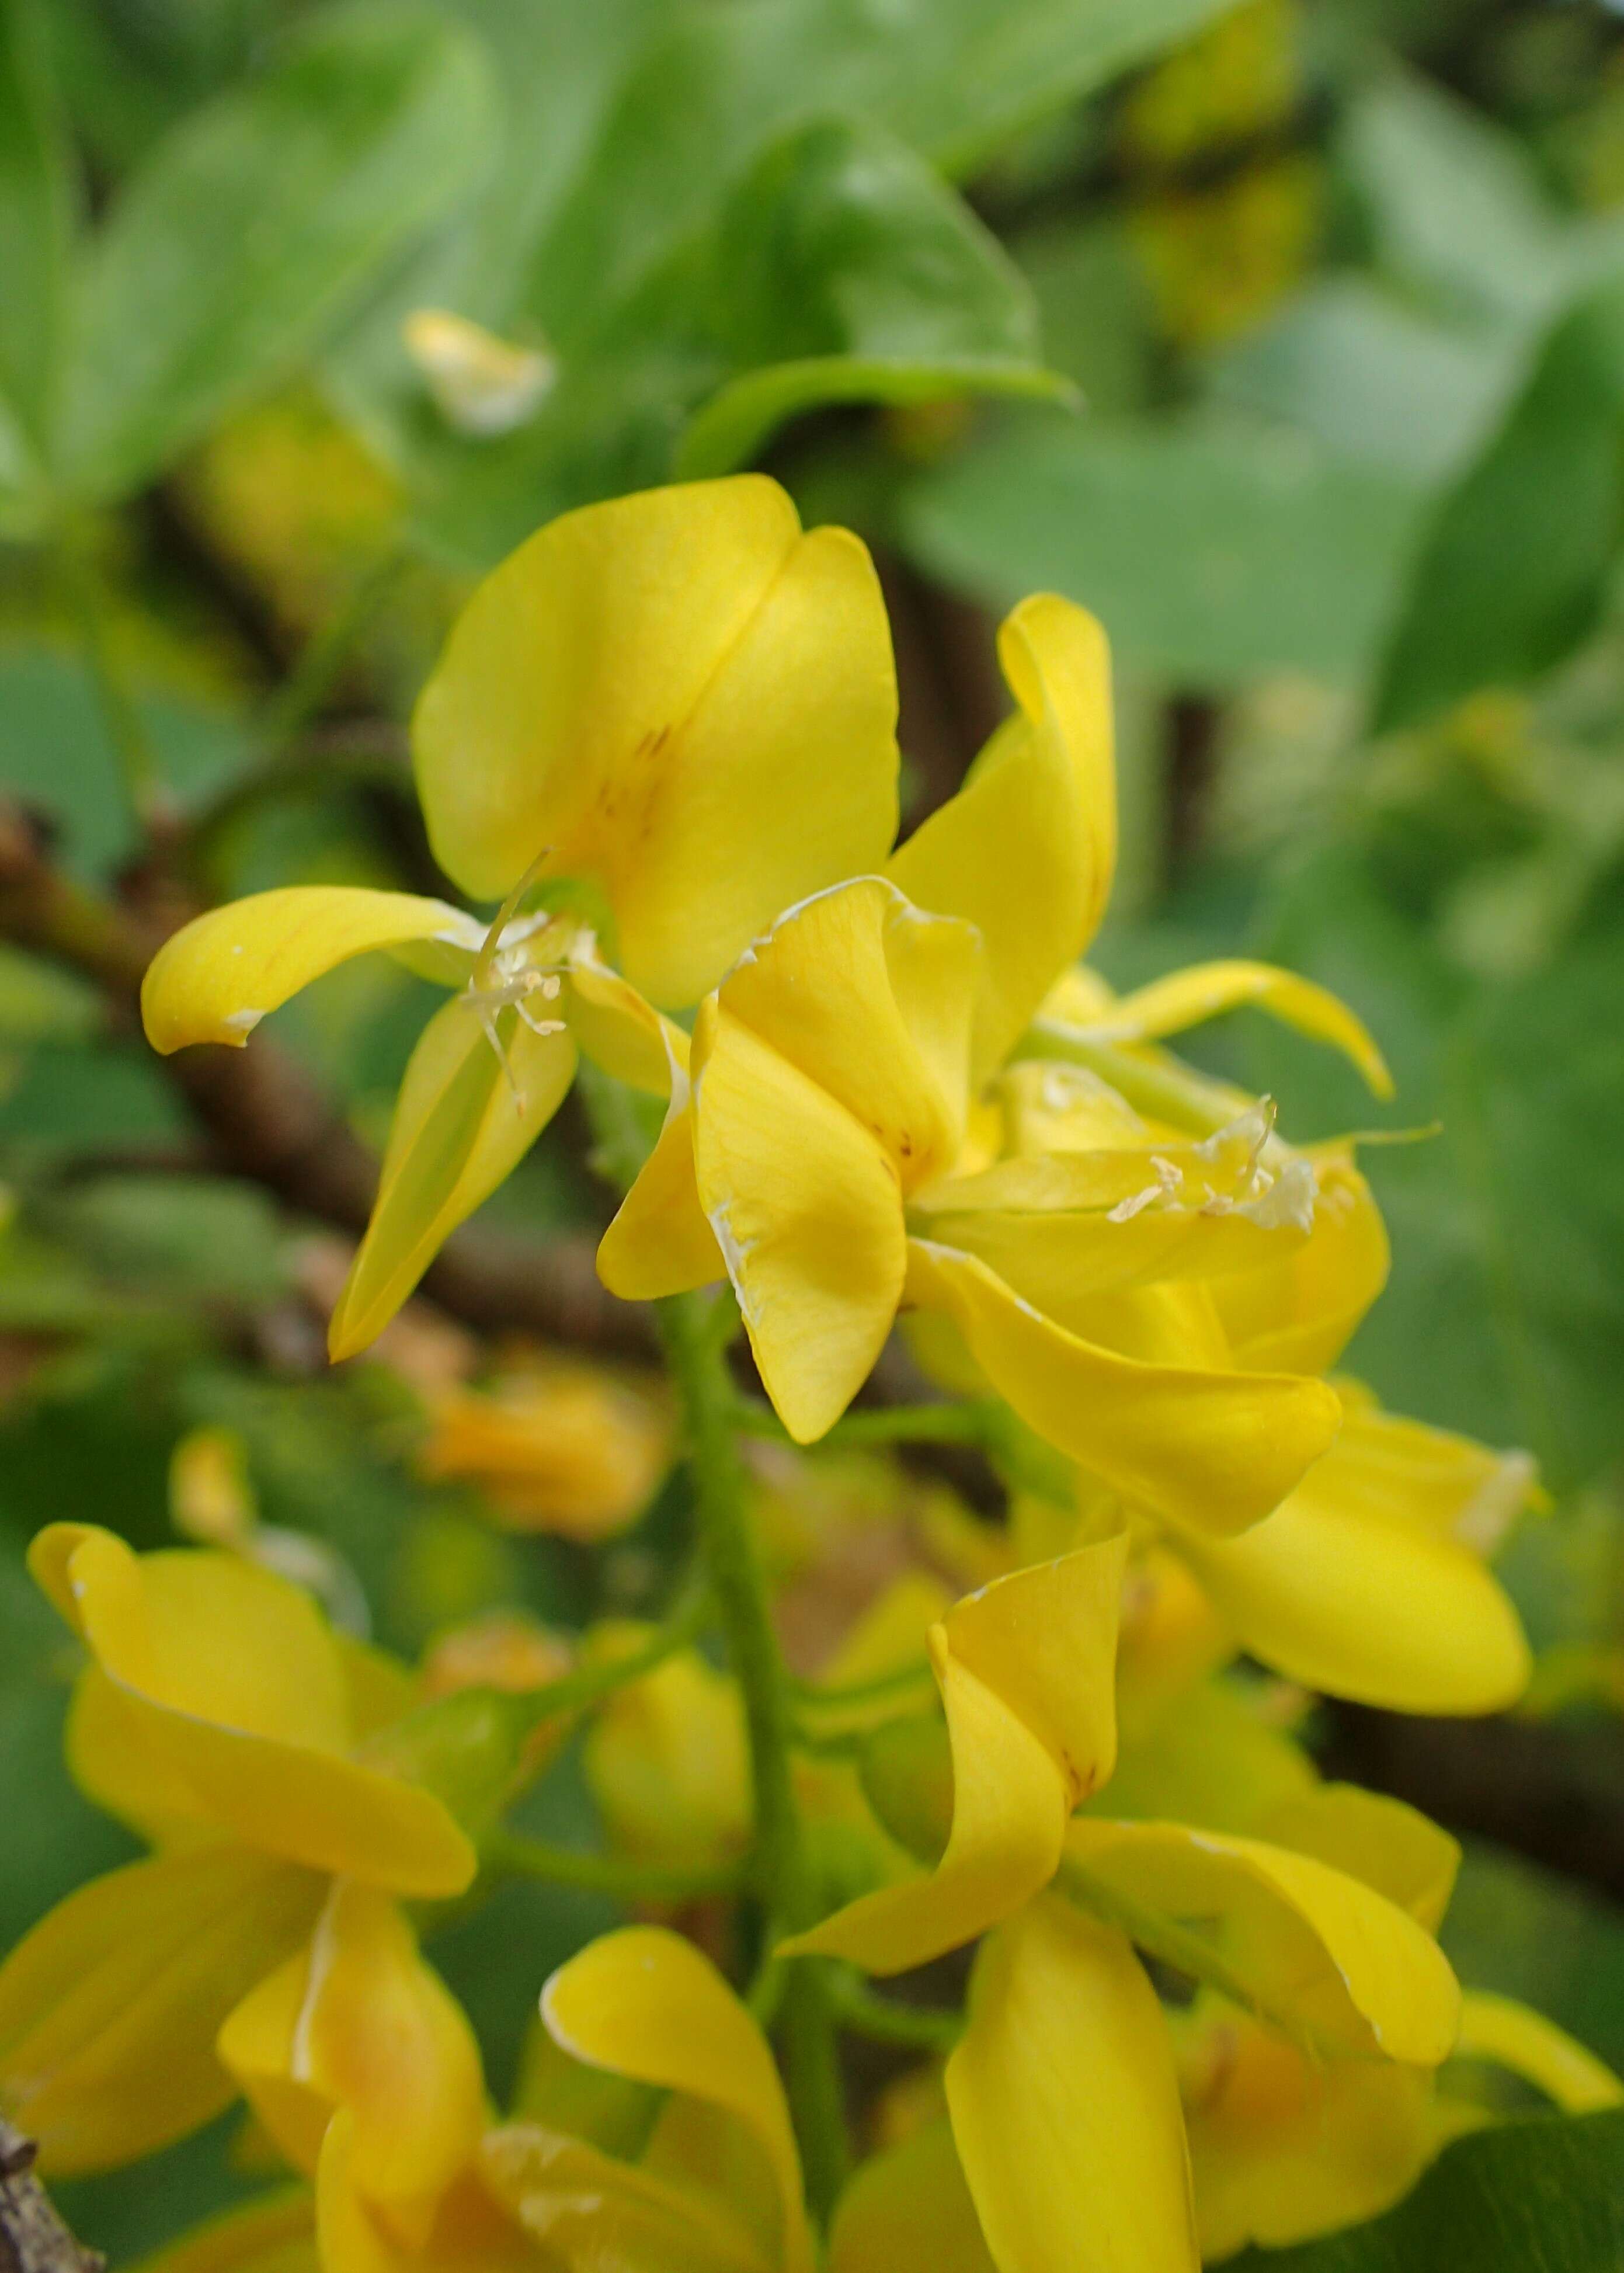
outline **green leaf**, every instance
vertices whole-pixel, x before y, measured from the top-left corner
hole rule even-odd
[[[1482,686],[1512,684],[1534,678],[1570,652],[1597,621],[1619,533],[1619,430],[1624,413],[1624,281],[1616,278],[1583,297],[1550,330],[1505,420],[1442,501],[1418,554],[1385,664],[1373,717],[1378,731],[1418,721]]]
[[[41,459],[45,454],[60,349],[72,201],[67,157],[48,79],[34,0],[0,0],[0,389],[12,424]]]
[[[679,241],[704,227],[726,186],[767,143],[799,121],[833,109],[872,117],[952,174],[967,172],[1020,127],[1065,105],[1192,33],[1219,11],[1223,0],[891,0],[882,8],[839,0],[732,0],[732,5],[689,19],[653,48],[630,76],[584,170],[558,214],[538,260],[531,311],[565,346]]]
[[[1614,2273],[1624,2258],[1624,2110],[1572,2119],[1541,2119],[1495,2127],[1454,2142],[1405,2202],[1384,2217],[1362,2227],[1296,2248],[1247,2253],[1231,2262],[1238,2273],[1442,2273],[1445,2268],[1471,2269],[1471,2273]]]
[[[1363,277],[1333,276],[1318,280],[1270,323],[1220,356],[1209,376],[1216,400],[1284,422],[1306,432],[1336,455],[1432,483],[1453,475],[1481,444],[1518,379],[1516,342],[1496,334],[1463,330],[1429,319]]]
[[[232,407],[288,371],[400,249],[445,212],[478,168],[491,116],[483,55],[468,34],[418,10],[362,6],[320,14],[255,84],[205,105],[164,141],[128,184],[91,251],[64,448],[64,475],[79,492],[110,499],[139,486]]]
[[[1348,109],[1337,140],[1338,157],[1368,215],[1379,259],[1402,285],[1431,299],[1439,311],[1482,323],[1527,327],[1563,296],[1580,239],[1542,191],[1529,156],[1509,132],[1431,84],[1396,73],[1375,81]]]
[[[923,160],[875,126],[827,119],[795,131],[770,148],[730,193],[721,215],[714,245],[715,320],[721,349],[745,369],[692,421],[677,457],[679,476],[722,473],[748,461],[777,424],[821,401],[914,401],[977,390],[1055,396],[1066,383],[1038,364],[1037,311],[1029,287],[992,235]]]
[[[1096,611],[1125,656],[1161,668],[1183,686],[1231,687],[1273,668],[1294,667],[1336,679],[1357,680],[1368,666],[1392,603],[1420,506],[1414,487],[1384,473],[1337,462],[1301,439],[1240,424],[1120,423],[1074,426],[1032,423],[909,486],[900,508],[906,544],[927,568],[1002,605],[1038,586],[1056,589]]]

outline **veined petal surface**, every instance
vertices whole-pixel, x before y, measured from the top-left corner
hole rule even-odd
[[[277,889],[228,904],[194,919],[159,949],[141,987],[143,1020],[152,1046],[166,1054],[190,1044],[206,1042],[243,1046],[260,1019],[327,971],[365,952],[446,939],[477,949],[482,934],[467,915],[438,899],[361,888],[313,886]]]
[[[1059,971],[1084,950],[1104,912],[1116,860],[1116,813],[1109,655],[1103,629],[1088,612],[1055,596],[1040,595],[1022,603],[999,630],[999,656],[1020,711],[996,733],[961,791],[926,821],[892,858],[886,873],[921,907],[969,919],[982,934],[987,961],[976,1031],[975,1072],[978,1086],[1007,1057]]]
[[[220,2023],[251,1985],[296,1946],[319,1910],[324,1887],[313,1874],[271,1863],[243,1848],[212,1843],[131,1864],[80,1887],[48,1914],[0,1966],[0,2108],[40,2143],[48,2170],[62,2176],[116,2166],[183,2138],[228,2104],[236,2089],[214,2052]]]
[[[623,497],[568,514],[540,531],[482,583],[464,611],[420,701],[413,729],[419,786],[437,858],[472,896],[498,898],[545,852],[546,873],[593,877],[607,891],[618,932],[617,963],[638,988],[665,1008],[697,1001],[775,911],[846,876],[877,867],[894,835],[896,807],[895,684],[886,614],[872,562],[857,539],[835,529],[803,534],[790,498],[772,481],[751,475]]]
[[[329,1327],[329,1351],[336,1361],[368,1347],[406,1301],[446,1238],[511,1173],[547,1125],[571,1084],[577,1063],[575,1046],[566,1031],[535,1032],[512,1009],[500,1014],[501,1058],[466,1002],[459,998],[443,1007],[427,1024],[411,1056],[398,1099],[371,1219]]]
[[[1169,2034],[1162,2007],[1126,1938],[1047,1897],[1015,1915],[983,1946],[972,1979],[969,2028],[947,2064],[946,2086],[955,2142],[991,2254],[1000,2273],[1195,2273],[1199,2264],[1188,2163]]]

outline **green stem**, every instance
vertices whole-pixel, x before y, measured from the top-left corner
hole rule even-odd
[[[514,1729],[525,1734],[550,1719],[587,1709],[651,1671],[671,1656],[692,1645],[703,1628],[712,1607],[708,1593],[696,1592],[637,1650],[624,1656],[589,1665],[535,1689],[517,1692],[501,1692]]]
[[[964,2030],[964,2016],[959,2012],[943,2008],[910,2006],[879,1996],[862,1979],[838,1970],[832,1976],[831,1999],[837,2019],[845,2029],[875,2041],[938,2053],[950,2052]]]
[[[666,1298],[655,1306],[685,1415],[703,1560],[745,1711],[752,1782],[756,1876],[766,1908],[767,1939],[808,1924],[813,1898],[793,1786],[793,1719],[788,1678],[771,1621],[769,1595],[749,1519],[748,1482],[735,1433],[737,1396],[707,1299],[685,1294]],[[784,1978],[781,2007],[787,2079],[813,2209],[827,2215],[844,2177],[846,2148],[832,2014],[822,1969],[803,1963],[790,1966]]]
[[[647,1864],[609,1856],[563,1848],[519,1834],[504,1833],[488,1842],[488,1861],[497,1872],[601,1893],[622,1901],[680,1902],[704,1896],[737,1892],[744,1876],[742,1865],[736,1862],[687,1866]]]

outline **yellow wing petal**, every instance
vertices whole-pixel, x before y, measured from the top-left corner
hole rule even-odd
[[[803,1444],[821,1436],[839,1416],[870,1371],[891,1328],[907,1270],[902,1200],[892,1161],[875,1136],[824,1090],[742,1023],[718,1009],[696,1031],[695,1167],[700,1201],[727,1266],[763,1384],[790,1435]]]
[[[1075,1898],[1095,1904],[1143,1947],[1325,2049],[1436,2067],[1452,2048],[1459,2019],[1460,1990],[1437,1945],[1408,1914],[1368,1886],[1310,1857],[1256,1841],[1163,1823],[1114,1823],[1079,1817],[1068,1832],[1063,1883]]]
[[[414,1051],[400,1092],[370,1222],[331,1322],[328,1347],[335,1362],[368,1347],[408,1297],[445,1239],[510,1174],[546,1126],[568,1089],[577,1066],[574,1046],[565,1032],[535,1033],[513,1013],[505,1013],[505,1059],[499,1061],[479,1021],[460,1001],[453,1001],[431,1018]]]
[[[319,2273],[315,2241],[314,2207],[309,2190],[296,2187],[281,2189],[214,2217],[153,2255],[142,2259],[131,2273]]]
[[[715,2104],[737,2119],[757,2139],[775,2174],[779,2195],[784,2273],[811,2273],[812,2248],[804,2210],[799,2162],[789,2112],[772,2053],[752,2015],[707,1958],[692,1944],[662,1928],[630,1927],[598,1939],[551,1976],[542,1993],[542,2015],[553,2038],[574,2057],[596,2067]]]
[[[1144,1041],[1179,1032],[1207,1019],[1246,1005],[1254,1006],[1311,1038],[1339,1049],[1354,1063],[1375,1095],[1386,1099],[1393,1095],[1393,1082],[1381,1053],[1361,1020],[1327,989],[1275,965],[1239,960],[1225,960],[1186,967],[1118,999],[1086,1024],[1089,1039],[1104,1041]]]
[[[1149,1363],[1116,1354],[1067,1332],[1024,1302],[978,1259],[931,1242],[908,1242],[908,1294],[911,1302],[947,1313],[990,1382],[1029,1426],[1137,1505],[1224,1534],[1251,1525],[1272,1510],[1331,1443],[1340,1417],[1337,1399],[1322,1383],[1292,1377]]]
[[[946,2084],[955,2142],[992,2259],[1002,2273],[1197,2273],[1198,2259],[1188,2163],[1167,2025],[1156,1997],[1125,1938],[1047,1898],[1011,1918],[982,1948],[972,1982],[969,2028],[947,2065]]]
[[[211,1845],[138,1863],[85,1885],[46,1916],[0,1966],[0,2106],[40,2144],[49,2170],[62,2176],[116,2165],[155,2150],[190,2133],[228,2104],[236,2089],[214,2052],[221,2022],[256,1980],[296,1947],[319,1909],[324,1888],[316,1876],[271,1864],[239,1848]]]
[[[864,2162],[839,2200],[829,2238],[827,2273],[995,2273],[947,2123],[944,2120],[930,2123],[900,2144]]]
[[[931,1634],[932,1656],[947,1715],[954,1771],[953,1828],[934,1873],[879,1887],[782,1946],[786,1952],[840,1956],[878,1974],[902,1971],[969,1941],[1040,1891],[1055,1873],[1071,1810],[1109,1776],[1115,1757],[1114,1656],[1126,1539],[1120,1535],[999,1580],[959,1604]]]
[[[151,1045],[163,1054],[199,1041],[243,1046],[258,1021],[324,972],[365,952],[438,940],[477,950],[482,934],[468,916],[438,899],[358,888],[293,887],[272,890],[213,910],[187,925],[161,947],[146,972],[142,989],[142,1016]]]
[[[769,2263],[728,2203],[611,2155],[584,2141],[532,2124],[510,2124],[486,2137],[481,2167],[497,2192],[554,2262],[637,2273],[670,2267],[683,2273],[770,2273]]]
[[[589,1059],[618,1080],[657,1096],[670,1097],[679,1084],[685,1095],[690,1043],[684,1031],[655,1009],[629,983],[602,962],[589,934],[580,934],[570,950],[565,1010],[573,1037]]]
[[[1291,1795],[1258,1817],[1253,1827],[1270,1842],[1310,1855],[1373,1887],[1412,1916],[1427,1932],[1435,1932],[1449,1903],[1461,1859],[1460,1843],[1418,1811],[1395,1798],[1344,1783],[1322,1783]]]
[[[958,794],[923,823],[889,862],[887,873],[919,907],[966,919],[978,926],[986,950],[986,972],[977,1018],[975,1069],[977,1086],[1006,1059],[1059,971],[1081,954],[1097,926],[1109,893],[1117,846],[1109,656],[1104,633],[1094,618],[1065,600],[1039,595],[1016,608],[999,632],[1000,657],[1021,713],[996,734]]]
[[[1477,1714],[1502,1709],[1523,1693],[1532,1663],[1515,1607],[1478,1557],[1454,1540],[1373,1504],[1361,1491],[1344,1492],[1339,1446],[1334,1447],[1266,1520],[1239,1538],[1219,1540],[1183,1527],[1177,1542],[1216,1606],[1246,1648],[1278,1670],[1325,1693],[1414,1713]]]
[[[871,560],[857,539],[833,529],[803,535],[789,497],[765,477],[747,476],[628,496],[567,514],[538,533],[484,581],[462,614],[419,704],[414,727],[419,785],[437,857],[475,897],[500,897],[548,846],[548,873],[595,877],[606,889],[618,926],[619,962],[634,986],[665,1007],[696,1001],[779,908],[882,860],[895,828],[895,684],[884,609]]]
[[[355,2186],[408,2239],[422,2242],[439,2198],[475,2151],[485,2107],[478,2050],[462,2010],[419,1954],[415,1938],[396,1902],[375,1890],[340,1881],[329,1895],[307,1950],[264,1980],[232,2013],[220,2033],[219,2052],[271,2132],[296,2164],[313,2174],[328,2115],[341,2106],[353,2114],[349,2170]]]
[[[1211,1294],[1238,1364],[1250,1369],[1321,1372],[1333,1366],[1386,1282],[1391,1257],[1385,1227],[1369,1186],[1348,1159],[1334,1152],[1306,1154],[1315,1163],[1317,1188],[1312,1235],[1299,1245],[1283,1248],[1266,1267],[1230,1273],[1211,1282]]]
[[[1508,2069],[1532,2083],[1567,2114],[1580,2114],[1624,2104],[1624,2085],[1607,2066],[1553,2022],[1514,1999],[1482,1992],[1468,1992],[1463,1998],[1460,2033],[1455,2049],[1456,2056],[1485,2059]]]

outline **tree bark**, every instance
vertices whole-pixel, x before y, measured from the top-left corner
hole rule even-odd
[[[105,2262],[99,2254],[83,2247],[60,2217],[34,2172],[34,2149],[33,2143],[0,2118],[0,2273],[101,2273]]]

